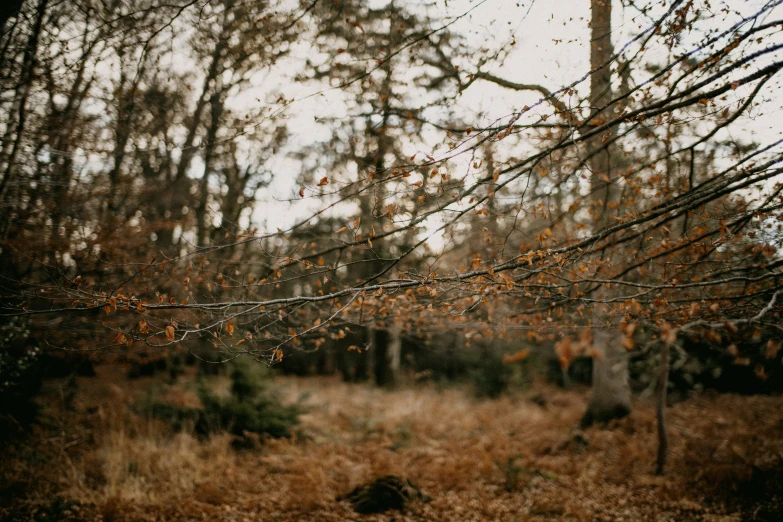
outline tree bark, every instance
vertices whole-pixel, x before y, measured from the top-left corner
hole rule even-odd
[[[375,330],[374,356],[374,365],[375,381],[378,386],[392,387],[397,383],[400,364],[401,344],[401,340],[398,328],[391,327],[386,329],[381,329]]]
[[[660,370],[658,378],[657,403],[657,425],[658,441],[657,464],[656,474],[660,475],[664,475],[666,466],[668,459],[668,436],[666,427],[665,416],[667,397],[669,367],[670,345],[668,342],[664,342],[661,353],[660,360]]]
[[[389,332],[390,337],[389,344],[389,369],[393,384],[399,383],[399,377],[401,366],[402,342],[401,332],[399,327],[390,327]]]
[[[591,118],[591,126],[598,126],[611,118],[612,109],[609,104],[612,98],[611,69],[609,62],[614,54],[611,39],[611,0],[591,0],[591,25],[590,64],[591,70],[589,102]],[[608,217],[606,210],[610,195],[610,183],[605,181],[611,177],[609,150],[603,143],[602,136],[595,136],[588,141],[587,146],[589,157],[588,166],[591,170],[590,185],[594,221],[598,227],[605,225]]]
[[[196,207],[195,212],[197,223],[197,235],[196,244],[200,247],[209,245],[208,230],[211,230],[210,220],[208,215],[207,208],[209,196],[209,178],[212,171],[215,158],[217,134],[223,112],[223,106],[220,93],[216,92],[212,96],[210,100],[211,111],[210,112],[210,125],[207,131],[204,155],[204,168],[202,177],[199,183],[199,198]]]
[[[617,418],[621,418],[628,415],[631,410],[631,396],[629,383],[628,362],[628,357],[620,336],[604,329],[594,333],[593,344],[597,346],[603,350],[603,356],[594,360],[593,365],[591,397],[585,414],[581,423],[583,428],[595,423],[604,423]]]
[[[627,353],[622,344],[620,334],[600,330],[595,333],[593,343],[603,351],[603,357],[594,359],[591,398],[581,424],[587,426],[595,422],[604,422],[629,415],[631,407],[631,397],[629,381]],[[591,43],[590,47],[591,89],[589,98],[592,120],[596,126],[609,119],[612,109],[609,103],[612,98],[611,71],[609,62],[613,54],[611,39],[611,0],[591,0]],[[594,232],[608,224],[608,207],[611,197],[611,183],[607,182],[611,177],[610,151],[604,144],[601,136],[595,136],[587,142],[587,152],[589,156],[591,202],[594,219]],[[601,298],[603,288],[596,290],[596,297]]]
[[[18,113],[15,130],[15,137],[10,151],[7,155],[5,172],[0,180],[0,202],[1,202],[6,188],[11,177],[16,159],[25,130],[27,105],[37,60],[37,50],[48,0],[40,0],[38,4],[36,18],[26,46],[19,88],[12,111]],[[7,151],[3,150],[3,157]],[[12,135],[9,129],[8,136]]]

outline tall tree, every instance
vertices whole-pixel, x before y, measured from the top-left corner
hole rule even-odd
[[[592,377],[593,383],[590,400],[581,425],[589,425],[595,422],[603,422],[628,415],[631,408],[631,394],[628,369],[628,352],[622,345],[622,337],[615,329],[607,330],[603,329],[600,306],[596,306],[594,317],[597,328],[593,336],[593,342],[603,352],[594,357]],[[589,108],[592,128],[598,128],[615,119],[611,67],[614,56],[612,41],[612,0],[591,0],[590,43],[590,83]],[[604,135],[597,133],[586,141],[587,162],[590,172],[591,211],[593,216],[594,230],[599,231],[609,223],[610,207],[613,198],[612,181],[612,159],[614,148]],[[597,295],[605,297],[606,290],[598,289]],[[607,250],[603,255],[611,257],[612,253]]]

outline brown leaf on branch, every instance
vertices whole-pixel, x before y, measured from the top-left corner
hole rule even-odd
[[[781,347],[781,339],[769,339],[766,345],[765,354],[766,359],[772,359],[776,357]]]
[[[623,333],[626,337],[632,337],[634,334],[637,328],[637,323],[627,323],[623,322],[619,324]]]
[[[530,352],[526,349],[523,349],[511,355],[504,355],[503,360],[504,364],[511,364],[516,362],[521,361],[527,358]]]
[[[661,340],[668,345],[672,345],[676,341],[677,335],[677,329],[667,322],[664,322],[660,329]]]

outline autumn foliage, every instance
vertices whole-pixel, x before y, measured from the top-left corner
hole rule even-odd
[[[0,391],[26,405],[44,380],[85,362],[131,368],[137,377],[188,356],[206,372],[247,359],[288,373],[336,375],[389,388],[432,379],[472,386],[478,395],[498,397],[545,374],[562,385],[594,383],[583,426],[629,415],[632,393],[657,399],[658,472],[681,468],[684,442],[666,438],[667,391],[685,395],[706,388],[762,394],[781,392],[783,323],[783,155],[778,122],[783,21],[778,2],[636,1],[593,0],[572,10],[557,3],[502,2],[498,16],[487,1],[249,0],[99,1],[12,0],[0,10],[0,327]],[[498,431],[471,460],[454,459],[455,476],[498,483],[545,482],[558,465],[572,487],[580,470],[540,448],[527,451]],[[271,404],[261,393],[248,401],[203,393],[200,400],[229,433],[265,433],[258,412]],[[279,443],[294,458],[273,467],[313,486],[313,510],[342,493],[324,468],[305,469],[296,440]],[[121,473],[96,486],[82,476],[70,485],[82,503],[96,487],[107,519],[122,511]],[[537,508],[542,515],[586,517],[599,512],[548,498]],[[492,491],[484,506],[486,517],[505,517],[503,494]],[[340,440],[331,463],[348,480],[352,461]],[[411,466],[425,490],[449,475]],[[241,475],[246,471],[216,438],[213,450]],[[551,435],[575,420],[557,415],[543,424]],[[157,435],[127,443],[162,453]],[[446,457],[435,448],[423,457],[444,470]],[[610,453],[648,444],[630,436]],[[469,438],[445,436],[453,451],[467,447]],[[20,419],[19,408],[3,406],[2,419]],[[196,451],[187,434],[170,442]],[[189,482],[172,495],[190,495],[198,485]],[[195,420],[207,415],[189,406],[184,417]],[[511,411],[505,402],[475,407]],[[32,415],[15,431],[30,434]],[[430,425],[416,434],[424,441],[436,427]],[[566,411],[581,400],[566,393]],[[646,433],[648,419],[628,424]],[[697,412],[683,405],[680,419]],[[173,383],[183,373],[171,365]],[[150,494],[139,481],[139,499]]]

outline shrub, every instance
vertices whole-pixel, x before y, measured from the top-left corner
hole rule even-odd
[[[473,373],[473,377],[476,394],[481,397],[497,398],[506,391],[511,383],[514,371],[512,366],[504,363],[502,358],[499,354],[493,353],[488,353],[477,363]]]
[[[43,377],[40,348],[28,345],[30,341],[30,331],[25,323],[12,320],[0,327],[0,441],[10,440],[21,434],[36,418],[38,408],[34,400],[40,390]]]
[[[283,405],[273,393],[265,386],[264,377],[247,366],[235,364],[231,375],[232,383],[230,396],[225,398],[218,397],[203,381],[199,384],[198,393],[203,408],[184,407],[166,403],[152,401],[147,404],[145,409],[149,415],[170,422],[173,429],[180,430],[191,428],[200,436],[208,436],[215,433],[229,432],[243,440],[250,434],[279,438],[289,436],[292,428],[298,424],[302,408],[298,405]]]

